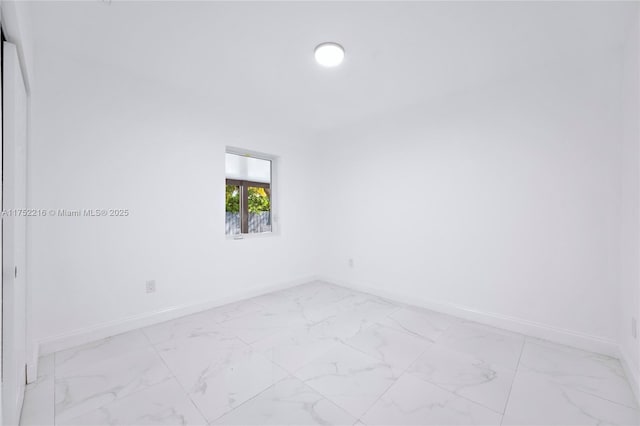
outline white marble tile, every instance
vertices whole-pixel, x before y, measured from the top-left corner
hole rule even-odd
[[[398,377],[401,374],[427,349],[429,342],[419,337],[388,327],[378,324],[373,324],[345,342],[347,344],[390,365]]]
[[[216,348],[214,341],[211,347],[200,345],[202,352],[193,352],[195,345],[188,349],[180,345],[175,348],[160,352],[163,358],[191,399],[208,421],[213,421],[256,395],[276,382],[287,376],[285,371],[245,344],[240,342],[230,346]],[[184,345],[188,341],[192,341],[197,339],[185,339]]]
[[[179,339],[175,339],[156,345],[157,351],[173,374],[185,387],[189,391],[189,386],[198,382],[202,373],[212,366],[231,363],[236,358],[250,351],[249,346],[236,338],[232,339],[222,338],[212,335],[200,335]]]
[[[233,334],[247,344],[251,344],[263,339],[291,329],[300,328],[304,326],[305,322],[304,318],[299,311],[288,311],[284,312],[278,309],[264,308],[259,311],[231,319],[220,324],[221,330],[225,333]]]
[[[368,319],[360,313],[354,312],[343,312],[316,323],[310,324],[305,327],[306,331],[311,334],[320,338],[337,340],[343,342],[353,337],[363,330],[375,324],[375,320]]]
[[[179,339],[208,335],[220,339],[235,339],[235,334],[214,322],[208,312],[177,319],[152,326],[142,330],[153,345],[161,344]]]
[[[360,314],[364,318],[372,320],[385,317],[400,309],[399,305],[379,297],[363,293],[354,293],[349,296],[339,301],[338,304],[342,311],[351,313],[356,312]]]
[[[551,375],[536,372],[520,365],[515,379],[502,425],[636,425],[640,424],[640,414],[637,410],[600,398],[579,390],[571,386],[565,386],[554,381]]]
[[[247,300],[243,300],[218,307],[206,311],[208,315],[210,315],[216,323],[222,323],[235,318],[262,310],[265,307],[251,299]]]
[[[536,339],[527,339],[519,365],[548,376],[550,380],[571,389],[584,392],[634,408],[638,407],[631,388],[620,363],[617,359],[607,356],[581,350]]]
[[[282,290],[280,291],[272,292],[251,298],[250,300],[255,303],[267,308],[281,308],[288,309],[295,305],[294,296],[286,290]]]
[[[500,366],[510,369],[515,370],[517,367],[524,343],[524,336],[495,328],[471,322],[462,322],[453,325],[449,328],[437,339],[437,343],[455,350],[467,353],[489,364]]]
[[[344,299],[335,306],[332,315],[321,321],[306,325],[306,329],[311,333],[322,338],[329,338],[344,341],[353,337],[360,332],[378,322],[382,321],[390,314],[399,309],[399,307],[375,296],[358,294],[354,294]]]
[[[290,288],[284,291],[297,301],[308,306],[336,302],[357,292],[343,287],[319,281],[309,283]]]
[[[36,382],[26,385],[25,397],[20,422],[24,426],[49,425],[54,425],[55,408],[54,393],[54,354],[39,358],[38,366],[38,376]]]
[[[53,425],[55,413],[54,394],[54,379],[51,377],[44,380],[29,384],[26,387],[23,409],[21,414],[20,425],[26,426],[49,425]]]
[[[308,308],[300,312],[304,322],[303,327],[308,328],[312,328],[320,324],[327,322],[332,322],[339,317],[344,316],[345,312],[343,307],[338,303],[334,303],[330,304],[324,305],[312,308]]]
[[[407,333],[422,337],[430,341],[434,341],[457,320],[452,317],[434,312],[411,307],[402,307],[391,314],[380,323],[386,325]]]
[[[366,425],[500,425],[501,415],[461,397],[410,375],[403,375],[375,404],[361,419]]]
[[[268,306],[290,307],[294,306],[307,308],[334,303],[346,297],[350,296],[353,292],[345,288],[320,282],[312,282],[265,295],[256,298]]]
[[[304,323],[308,325],[333,317],[343,312],[347,309],[344,302],[353,300],[362,294],[334,285],[328,285],[324,283],[317,282],[295,287],[279,293],[278,295],[265,295],[264,298],[268,298],[272,300],[275,298],[281,302],[271,306],[276,306],[278,310],[284,313],[296,313],[304,319]]]
[[[148,348],[150,344],[147,338],[140,330],[137,330],[76,347],[71,349],[58,352],[55,355],[55,366],[57,375],[66,375],[90,366],[97,362],[103,361],[109,358],[116,358],[132,352]]]
[[[212,421],[250,399],[274,383],[287,376],[285,371],[255,352],[251,352],[235,358],[230,364],[211,366],[203,372],[199,380],[189,388],[191,392],[189,396],[207,419]]]
[[[252,345],[255,350],[261,353],[268,359],[292,373],[321,356],[339,343],[334,339],[317,337],[306,330],[302,329],[294,332],[284,332],[264,339]]]
[[[207,423],[175,380],[171,379],[105,405],[97,409],[67,421],[58,421],[56,425],[76,425],[80,426],[89,425],[207,425]]]
[[[395,378],[392,368],[388,364],[345,345],[341,344],[339,346],[297,371],[295,375],[305,383],[343,408],[353,416],[357,418],[361,416],[386,389],[394,382]]]
[[[498,424],[504,409],[504,424],[639,424],[637,406],[618,360],[530,338],[513,333],[429,311],[397,304],[360,292],[316,282],[229,305],[57,353],[40,361],[38,382],[27,387],[21,425],[64,424],[202,424],[205,420],[222,424]],[[521,353],[521,366],[511,381]]]
[[[90,364],[85,363],[88,357],[82,357],[82,361],[73,369],[69,368],[70,358],[64,357],[64,371],[59,371],[56,353],[55,390],[55,403],[56,421],[63,421],[83,414],[117,399],[169,379],[171,374],[152,346],[127,352],[115,357],[108,357],[102,360],[96,359]]]
[[[342,409],[313,390],[297,379],[293,378],[287,378],[275,384],[254,398],[217,420],[214,424],[223,425],[351,425],[357,420]]]
[[[172,339],[197,336],[204,334],[216,335],[222,337],[235,337],[235,333],[231,333],[222,326],[220,324],[244,315],[255,313],[263,309],[263,306],[251,300],[247,300],[225,305],[151,326],[144,328],[143,331],[146,335],[152,344],[162,343]]]
[[[292,295],[297,302],[307,306],[337,302],[347,297],[353,296],[356,292],[347,288],[321,282],[322,281],[316,281],[316,282],[295,287],[288,289],[287,292]]]
[[[496,365],[491,365],[471,355],[450,349],[437,344],[431,344],[409,369],[407,373],[446,389],[499,413],[504,413],[505,408],[514,377],[515,371]]]

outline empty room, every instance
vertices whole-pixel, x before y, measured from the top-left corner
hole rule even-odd
[[[0,0],[1,82],[1,355],[0,420],[5,426],[86,425],[640,425],[640,1],[254,1]]]

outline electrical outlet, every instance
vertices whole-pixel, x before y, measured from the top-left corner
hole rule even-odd
[[[148,280],[150,281],[146,281],[146,293],[152,293],[156,292],[156,281],[154,280]]]
[[[349,258],[348,261],[348,263],[349,267],[353,268],[354,266],[354,260],[353,258]]]
[[[634,317],[632,317],[631,332],[634,339],[637,339],[638,335],[637,323],[637,319]]]

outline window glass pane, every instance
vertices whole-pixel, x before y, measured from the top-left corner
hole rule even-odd
[[[225,160],[225,168],[226,178],[230,179],[264,183],[271,183],[271,161],[236,154],[226,153]]]
[[[240,202],[240,187],[238,186],[226,184],[225,207],[225,234],[230,235],[241,234]]]
[[[270,188],[248,186],[248,211],[249,215],[248,232],[251,233],[255,233],[270,232],[272,229],[271,225]]]
[[[226,153],[225,160],[226,193],[225,206],[225,231],[227,235],[272,232],[272,187],[271,182],[272,164],[271,160],[256,158],[246,155]]]

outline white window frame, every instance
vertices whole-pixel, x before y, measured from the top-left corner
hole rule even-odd
[[[271,232],[253,233],[243,233],[231,235],[225,235],[227,240],[239,240],[259,238],[267,238],[279,235],[279,230],[278,215],[275,210],[279,204],[277,199],[279,192],[277,185],[277,168],[278,158],[276,155],[235,147],[227,146],[225,150],[225,154],[231,154],[245,156],[252,158],[270,161],[271,165],[271,180],[270,184],[271,194],[270,202],[271,228]],[[226,180],[226,167],[225,169],[225,182]]]

